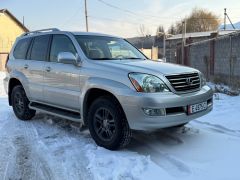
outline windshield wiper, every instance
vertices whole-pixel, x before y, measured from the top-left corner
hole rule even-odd
[[[90,58],[93,60],[118,60],[120,59],[114,58]]]
[[[126,57],[126,59],[143,59],[143,58],[131,57]]]
[[[135,59],[143,59],[141,58],[131,57],[128,57],[124,58],[90,58],[93,60],[122,60]]]

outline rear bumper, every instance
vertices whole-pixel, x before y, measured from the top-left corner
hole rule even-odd
[[[201,90],[197,92],[179,95],[170,92],[168,93],[135,93],[128,96],[123,96],[119,97],[130,127],[131,129],[140,130],[147,130],[152,131],[163,128],[168,127],[179,125],[185,123],[202,116],[208,113],[212,110],[213,101],[212,100],[213,93],[210,87],[204,86]],[[205,102],[203,101],[208,101],[208,107],[206,110],[190,115],[187,114],[187,106],[198,103]],[[149,116],[144,113],[143,108],[155,108],[153,109],[162,108],[166,110],[166,114],[162,116]],[[180,112],[179,109],[183,109]]]

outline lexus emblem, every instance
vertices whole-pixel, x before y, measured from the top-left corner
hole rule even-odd
[[[187,78],[186,81],[187,85],[192,85],[193,81],[191,78]]]

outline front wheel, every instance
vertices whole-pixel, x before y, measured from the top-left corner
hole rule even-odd
[[[91,106],[88,115],[88,124],[91,136],[95,140],[96,144],[103,147],[107,149],[114,150],[125,147],[130,142],[131,138],[131,131],[128,124],[123,111],[119,104],[114,98],[106,96],[107,97],[101,97],[95,100]]]
[[[28,107],[29,103],[29,101],[22,86],[20,85],[18,85],[14,87],[12,91],[11,97],[13,110],[16,116],[21,120],[28,120],[32,119],[35,115],[36,111],[31,109]]]

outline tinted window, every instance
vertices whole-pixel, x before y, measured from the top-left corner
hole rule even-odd
[[[39,36],[34,38],[33,44],[32,46],[30,59],[35,60],[40,60],[42,61],[47,59],[47,54],[48,46],[50,37],[49,35],[45,35],[43,36]]]
[[[26,38],[26,39],[19,40],[14,50],[13,54],[16,59],[24,59],[26,58],[26,54],[31,41],[31,39],[30,38]]]
[[[72,42],[67,36],[63,35],[54,35],[53,37],[51,49],[50,54],[50,61],[56,62],[57,61],[57,57],[60,52],[70,52],[74,54],[75,56],[76,52],[75,48]]]

